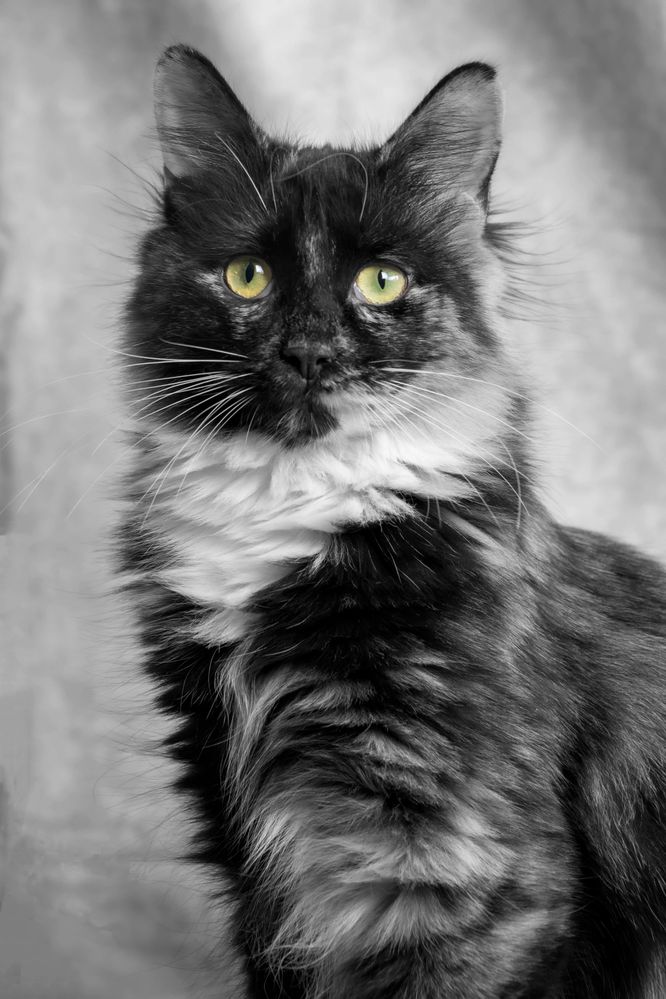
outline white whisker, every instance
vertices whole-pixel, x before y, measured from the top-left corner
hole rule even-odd
[[[517,480],[517,489],[513,487],[511,483],[502,473],[499,468],[485,457],[483,451],[500,464],[502,460],[478,442],[474,442],[457,434],[447,425],[435,420],[431,412],[416,406],[412,403],[408,403],[412,412],[419,415],[424,421],[434,428],[448,434],[471,453],[476,450],[481,461],[502,479],[515,495],[518,501],[518,528],[520,524],[520,509],[527,511],[522,496],[519,473],[515,464],[512,454],[505,444],[501,442],[507,452]],[[419,397],[419,389],[415,386],[403,386],[403,390],[406,389]],[[464,476],[469,483],[473,485],[468,478]],[[475,487],[475,491],[480,492]]]
[[[84,490],[66,514],[65,519],[69,519],[98,482],[120,461],[119,455],[105,467]],[[196,404],[204,405],[212,396],[204,391],[205,386],[197,392],[192,393],[191,385],[187,385],[179,391],[200,396]],[[117,425],[96,444],[91,453],[91,457],[95,455],[100,449],[113,435],[119,431],[121,426]],[[152,402],[159,401],[159,396],[131,415],[135,420],[146,410],[151,408]],[[151,410],[151,415],[155,416],[172,408],[179,400],[175,400],[174,402],[157,410]],[[149,431],[135,442],[136,447],[150,437],[153,431]],[[178,413],[163,426],[167,426],[178,419]],[[174,389],[170,394],[175,394],[180,390]],[[57,458],[56,462],[67,452],[66,451]],[[48,468],[45,474],[50,472]],[[185,409],[185,413],[190,411]]]
[[[129,386],[130,394],[147,388],[151,390],[137,399],[131,399],[131,403],[135,404],[146,399],[165,397],[176,394],[184,393],[203,387],[225,386],[231,382],[247,376],[242,374],[234,375],[223,375],[212,373],[192,377],[167,379],[161,378],[141,380]]]
[[[226,397],[218,402],[214,407],[186,438],[182,445],[166,466],[157,473],[136,505],[141,505],[156,484],[159,483],[143,519],[144,524],[151,511],[170,470],[175,462],[189,444],[203,428],[207,426],[217,411],[222,407],[229,404],[234,395],[238,395],[251,392],[250,388],[238,389],[231,397]],[[160,430],[197,407],[201,403],[199,402],[165,423],[160,425]]]
[[[85,408],[78,408],[74,409],[62,410],[33,417],[12,425],[8,428],[0,433],[0,440],[4,437],[8,436],[17,430],[34,423],[47,419],[59,416],[70,415],[85,413],[91,414],[92,410]],[[9,443],[0,447],[0,451],[7,447]]]
[[[515,398],[524,400],[558,420],[579,434],[601,452],[605,453],[604,449],[591,437],[583,430],[556,411],[549,407],[536,401],[526,394],[489,380],[472,376],[465,375],[458,373],[427,368],[420,369],[416,368],[402,368],[386,367],[382,361],[370,362],[380,370],[392,373],[404,373],[434,375],[471,382],[498,389]]]
[[[188,350],[191,349],[225,355],[246,360],[249,359],[247,355],[208,346],[197,345],[190,343],[183,343],[169,340],[161,339],[162,343],[173,346],[181,347]]]
[[[168,358],[139,354],[112,347],[94,340],[90,341],[109,353],[128,358],[147,362],[185,364],[184,363],[202,364],[201,359],[175,358]],[[237,359],[214,359],[210,358],[207,363],[237,363]],[[243,355],[238,354],[236,358],[244,360],[248,359]],[[134,365],[123,365],[123,367],[131,367]]]
[[[532,440],[529,436],[509,422],[483,409],[465,401],[444,393],[441,393],[421,385],[416,386],[412,383],[398,382],[393,383],[403,388],[416,390],[466,408],[488,418],[509,429],[523,438],[528,441]]]
[[[204,422],[198,426],[195,433],[199,434],[214,421],[213,429],[207,435],[190,462],[195,463],[197,459],[204,451],[209,442],[219,431],[224,424],[219,422],[222,418],[226,422],[247,403],[246,397],[250,389],[242,388],[232,393],[221,401],[221,405],[215,407]]]
[[[199,400],[192,408],[196,408],[197,404],[202,404],[207,400],[215,398],[217,394],[215,390],[218,386],[217,383],[206,383],[197,387],[190,385],[178,387],[171,387],[167,390],[161,389],[147,394],[133,401],[134,406],[145,403],[130,414],[136,419],[148,410],[151,416],[155,416],[161,412],[165,411],[182,402],[187,402],[189,398]],[[152,405],[166,399],[173,400],[164,407],[157,409],[152,409]],[[186,396],[185,400],[181,398],[174,399],[175,396]]]
[[[196,428],[186,441],[186,446],[190,441],[194,441],[199,433],[203,432],[206,428],[213,424],[213,430],[205,438],[203,442],[189,462],[189,465],[194,465],[200,454],[202,454],[208,442],[215,433],[215,427],[217,422],[217,418],[220,412],[226,412],[232,402],[232,398],[227,397],[217,403],[206,417]],[[179,496],[190,471],[186,470],[182,476],[176,495]],[[182,451],[182,447],[177,453],[175,457],[177,458]],[[243,394],[246,390],[241,389],[239,394]],[[239,391],[233,394],[238,395]],[[171,467],[171,462],[167,468]]]
[[[439,431],[443,431],[451,436],[458,444],[462,444],[467,450],[471,449],[471,442],[467,439],[461,437],[453,432],[448,426],[438,423],[431,419],[430,415],[425,411],[408,402],[408,407],[407,411],[420,418],[428,425]],[[498,524],[497,518],[488,505],[481,491],[475,483],[464,473],[457,473],[462,475],[462,477],[469,486],[477,495],[493,520]],[[418,430],[416,425],[412,420],[407,420],[411,426]],[[441,522],[441,517],[439,514],[439,505],[438,507],[438,516]],[[484,461],[483,457],[480,458],[486,464],[490,464]]]
[[[244,172],[251,184],[266,213],[269,214],[268,208],[255,182],[251,176],[248,170],[234,150],[231,145],[224,140],[219,133],[215,133],[215,136],[231,154]]]

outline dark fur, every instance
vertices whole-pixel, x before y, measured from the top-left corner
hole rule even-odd
[[[352,996],[356,999],[646,999],[660,995],[666,915],[666,611],[663,570],[652,561],[608,538],[555,525],[535,494],[527,440],[528,406],[511,381],[502,435],[513,464],[487,466],[474,480],[474,494],[449,503],[404,493],[405,515],[340,528],[323,559],[300,559],[279,582],[257,593],[251,608],[257,620],[241,682],[255,692],[278,680],[285,685],[245,745],[250,762],[235,786],[234,702],[220,693],[238,644],[210,644],[187,637],[205,609],[155,580],[161,568],[178,557],[146,521],[146,501],[140,498],[123,535],[124,566],[134,577],[148,671],[160,689],[160,705],[180,721],[169,748],[183,764],[182,789],[191,792],[202,823],[196,854],[224,871],[237,904],[237,941],[246,958],[251,995],[273,999]],[[430,96],[385,148],[340,155],[332,149],[294,151],[262,136],[203,58],[178,47],[166,54],[197,80],[190,126],[162,125],[162,142],[192,157],[194,176],[167,176],[162,219],[144,242],[139,279],[129,310],[128,351],[141,357],[150,378],[214,370],[198,348],[220,345],[251,357],[252,395],[218,432],[256,429],[292,448],[330,433],[336,421],[315,391],[309,397],[279,354],[288,340],[321,338],[336,348],[321,392],[391,380],[381,364],[396,358],[415,372],[435,362],[474,379],[490,372],[503,351],[482,307],[484,271],[465,203],[434,201],[429,170],[415,170],[424,138],[418,119],[434,105]],[[290,907],[289,889],[256,860],[244,816],[301,799],[338,836],[381,834],[415,844],[455,837],[459,813],[478,816],[487,832],[469,841],[489,863],[463,883],[373,882],[374,919],[380,923],[399,904],[438,916],[403,940],[333,959],[334,971],[273,955],[270,946]],[[240,251],[270,259],[280,294],[259,307],[209,294],[196,278]],[[428,295],[405,299],[373,316],[350,305],[345,294],[360,266],[376,257],[397,262]],[[166,417],[188,431],[210,415],[211,398],[173,397]],[[314,229],[331,283],[304,282],[302,246]],[[400,766],[369,750],[372,733],[397,749],[409,749],[419,764]],[[214,139],[222,128],[257,184],[266,212],[234,159]],[[307,706],[311,692],[342,690],[337,709]],[[473,194],[485,210],[495,149]],[[444,300],[454,302],[463,327],[440,326]],[[138,469],[152,461],[150,436],[138,441]],[[528,514],[517,518],[516,483]]]

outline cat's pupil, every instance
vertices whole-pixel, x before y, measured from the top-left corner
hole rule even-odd
[[[249,262],[246,267],[245,272],[245,279],[247,284],[251,283],[255,275],[255,265],[251,262]]]
[[[386,281],[387,275],[383,270],[379,270],[377,276],[377,281],[381,289],[384,290],[386,285]]]

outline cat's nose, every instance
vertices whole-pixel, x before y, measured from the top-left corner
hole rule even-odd
[[[284,362],[297,371],[303,379],[309,382],[315,380],[326,366],[333,358],[334,354],[331,345],[320,342],[289,342],[281,349],[281,356]]]

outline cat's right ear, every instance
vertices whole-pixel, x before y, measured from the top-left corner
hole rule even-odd
[[[155,115],[164,164],[166,181],[189,178],[219,164],[222,159],[236,158],[249,147],[257,148],[263,135],[234,93],[212,64],[199,52],[184,45],[176,45],[167,49],[157,63],[154,82]]]

